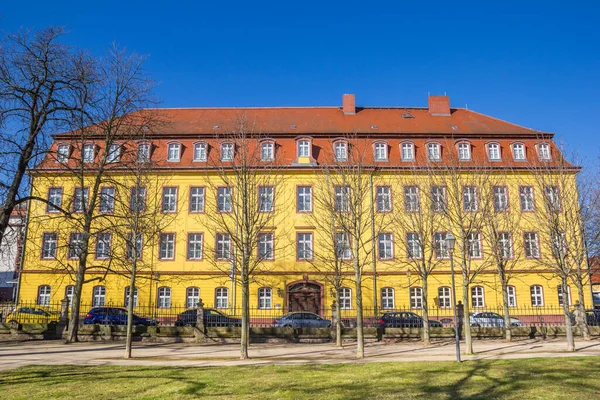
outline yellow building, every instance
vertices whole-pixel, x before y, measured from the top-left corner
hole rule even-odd
[[[149,207],[154,202],[161,223],[155,238],[144,238],[138,280],[137,305],[166,309],[192,306],[201,298],[206,305],[224,309],[240,307],[241,297],[235,265],[230,262],[231,239],[220,225],[240,192],[225,181],[228,169],[248,150],[239,144],[241,120],[261,159],[260,164],[265,174],[257,199],[249,202],[266,214],[252,259],[260,259],[250,286],[250,306],[256,308],[284,312],[304,309],[323,314],[333,301],[332,273],[323,256],[327,251],[327,215],[323,193],[329,191],[343,209],[344,189],[329,187],[349,162],[349,155],[361,148],[361,163],[371,177],[373,218],[378,226],[370,230],[370,219],[362,235],[367,237],[360,250],[363,261],[363,299],[366,309],[419,309],[422,304],[422,280],[412,265],[421,255],[414,245],[415,238],[408,222],[418,208],[452,207],[452,182],[456,183],[460,218],[486,220],[481,211],[488,202],[517,222],[505,239],[511,274],[509,300],[514,308],[559,306],[559,281],[547,264],[551,262],[544,230],[539,225],[539,213],[548,212],[543,202],[547,194],[532,169],[537,166],[549,172],[563,159],[550,134],[532,130],[465,109],[451,108],[447,96],[430,96],[428,107],[355,107],[354,95],[344,95],[342,107],[228,108],[167,109],[159,111],[168,122],[146,133],[143,139],[117,144],[108,151],[113,165],[125,162],[125,152],[150,160],[152,167],[145,177],[145,201]],[[94,165],[105,153],[102,135],[80,143],[67,133],[55,135],[51,153],[32,172],[32,193],[73,213],[68,218],[44,202],[31,203],[23,268],[20,279],[19,300],[50,304],[72,295],[77,259],[74,249],[80,239],[74,224],[80,199],[93,194],[93,175],[90,171],[81,184],[70,165]],[[96,224],[104,224],[90,244],[91,254],[82,295],[83,307],[105,304],[124,305],[129,280],[127,269],[118,266],[126,251],[124,241],[111,232],[108,221],[118,214],[113,203],[131,204],[131,172],[116,167],[98,189]],[[468,238],[468,261],[473,274],[468,301],[474,309],[495,308],[502,304],[502,295],[484,223]],[[443,316],[451,306],[450,265],[443,244],[431,246],[434,268],[428,281],[428,306]],[[346,258],[340,301],[342,308],[354,309],[355,293],[352,268],[353,241],[338,236],[349,248],[341,248],[340,258]],[[431,223],[442,240],[450,230],[456,237],[463,222],[436,216]],[[576,168],[569,168],[568,184],[574,187]],[[461,299],[461,272],[457,270],[457,297]],[[569,302],[575,302],[578,293],[571,285]]]

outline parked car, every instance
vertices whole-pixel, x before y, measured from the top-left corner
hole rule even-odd
[[[424,322],[422,318],[418,315],[412,312],[389,312],[382,315],[378,322],[378,326],[386,328],[421,328],[424,326]],[[440,322],[435,320],[429,320],[429,327],[441,327],[444,325]]]
[[[308,328],[327,328],[331,327],[331,321],[323,318],[316,314],[307,312],[292,312],[280,318],[275,319],[273,322],[274,327]]]
[[[83,322],[85,324],[117,325],[127,325],[127,311],[125,308],[113,307],[93,307],[87,314]],[[133,317],[133,325],[153,326],[158,325],[157,321],[147,318],[138,316],[134,314]]]
[[[587,323],[590,326],[600,326],[600,309],[592,309],[590,310],[585,310]]]
[[[19,324],[30,323],[49,323],[58,322],[60,317],[60,312],[51,308],[40,306],[36,306],[32,307],[21,307],[6,315],[5,319],[11,327],[17,328]]]
[[[503,327],[505,324],[504,317],[497,313],[493,312],[481,312],[477,313],[470,314],[470,325],[474,327]],[[521,321],[516,318],[510,318],[511,326],[522,326]]]
[[[203,314],[204,325],[208,327],[241,327],[241,319],[228,316],[220,311],[213,309],[204,309],[204,316]],[[197,318],[197,309],[189,309],[178,315],[174,326],[196,326]]]

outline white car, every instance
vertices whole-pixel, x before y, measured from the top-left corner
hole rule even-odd
[[[484,327],[504,327],[504,317],[497,313],[491,312],[478,312],[470,315],[470,325],[477,327],[477,326]],[[514,318],[510,318],[511,326],[522,326],[522,323],[518,319]]]

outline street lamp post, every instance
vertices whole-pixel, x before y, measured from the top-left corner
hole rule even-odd
[[[456,298],[455,278],[454,273],[453,252],[455,245],[456,239],[451,233],[447,233],[446,238],[446,243],[448,250],[450,258],[451,277],[452,295],[454,314],[455,339],[456,345],[456,358],[457,362],[461,363],[460,351],[460,347],[458,317]]]

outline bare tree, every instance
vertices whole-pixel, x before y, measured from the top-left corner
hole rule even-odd
[[[59,27],[50,27],[37,32],[23,31],[5,36],[0,43],[0,201],[2,208],[0,214],[0,243],[6,231],[11,214],[17,205],[28,200],[26,170],[41,160],[46,148],[48,133],[65,127],[74,113],[81,111],[81,105],[76,99],[81,97],[94,78],[90,73],[90,58],[84,53],[74,51],[59,41],[64,31]]]
[[[286,251],[287,245],[286,234],[287,228],[276,223],[281,220],[280,215],[285,212],[286,194],[284,190],[285,178],[283,167],[278,160],[283,159],[281,155],[275,157],[275,153],[284,150],[277,147],[276,141],[263,135],[256,127],[258,121],[251,120],[243,113],[233,119],[231,128],[225,135],[218,137],[214,144],[219,148],[209,152],[208,160],[209,168],[206,178],[207,187],[217,196],[207,196],[206,207],[211,211],[198,218],[215,234],[215,246],[205,241],[209,262],[224,274],[230,275],[241,287],[242,301],[241,315],[242,319],[240,355],[241,359],[248,359],[250,311],[250,284],[258,278],[259,273],[273,268],[274,253],[280,254]]]

